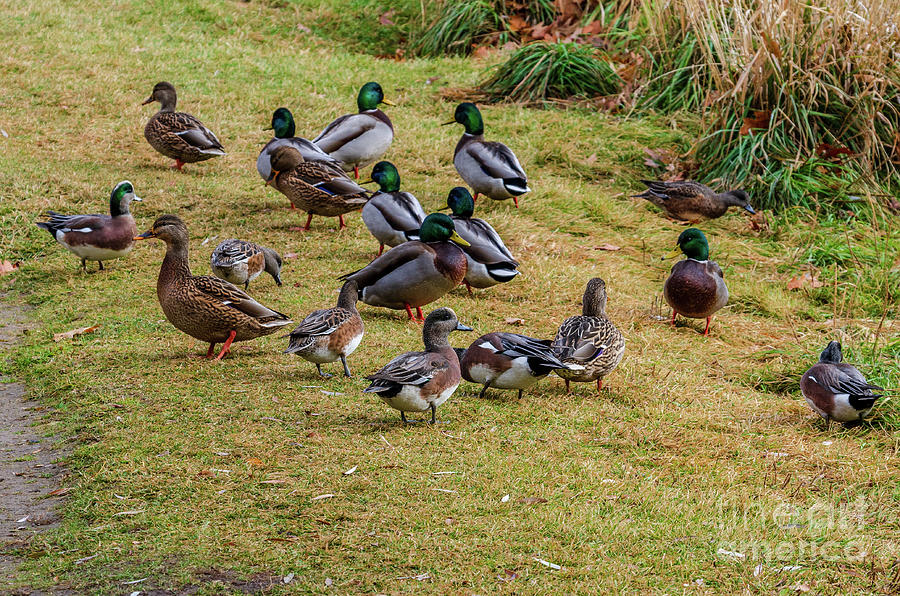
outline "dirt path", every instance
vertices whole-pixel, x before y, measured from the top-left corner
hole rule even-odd
[[[37,402],[25,400],[24,386],[9,379],[0,377],[0,593],[8,593],[19,561],[12,553],[27,544],[39,532],[56,525],[58,518],[55,509],[59,499],[46,496],[57,487],[62,470],[56,462],[60,454],[53,449],[52,439],[36,434],[34,425],[41,419],[41,406]],[[0,294],[0,358],[10,345],[19,339],[25,328],[24,310],[4,303]]]

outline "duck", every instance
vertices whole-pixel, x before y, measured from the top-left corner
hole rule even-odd
[[[462,354],[460,361],[462,378],[470,382],[483,385],[478,397],[483,398],[489,388],[518,390],[520,400],[524,390],[529,388],[555,370],[564,369],[582,370],[583,366],[575,364],[565,364],[558,357],[549,340],[541,340],[519,334],[503,332],[492,332],[477,338]]]
[[[279,146],[273,152],[271,158],[272,171],[267,184],[272,185],[290,200],[291,204],[308,213],[308,218],[303,230],[308,232],[314,215],[339,218],[339,229],[346,227],[343,214],[362,208],[369,199],[369,192],[350,179],[341,170],[336,170],[327,164],[315,161],[305,161],[300,151],[291,146]]]
[[[390,161],[380,161],[373,168],[370,180],[361,183],[376,182],[379,186],[379,191],[373,194],[362,210],[361,217],[368,230],[381,243],[377,256],[383,254],[385,245],[394,247],[410,240],[418,240],[418,231],[426,215],[417,198],[412,193],[400,191],[400,177],[396,168]]]
[[[422,333],[425,350],[418,352],[406,352],[396,357],[378,371],[365,377],[371,384],[363,392],[375,393],[392,408],[400,411],[402,422],[407,423],[406,412],[431,411],[431,423],[436,424],[436,411],[455,391],[461,382],[461,373],[457,352],[449,345],[448,336],[452,331],[472,331],[472,328],[460,323],[455,312],[451,308],[443,307],[432,311],[425,320]]]
[[[602,278],[596,277],[588,281],[582,299],[582,314],[568,318],[561,324],[553,341],[552,346],[563,363],[579,365],[581,369],[570,367],[556,370],[556,374],[564,379],[567,394],[570,389],[570,382],[596,382],[598,393],[603,389],[603,378],[611,372],[620,364],[625,352],[625,338],[615,325],[606,315],[607,298],[606,283]]]
[[[317,161],[330,164],[335,168],[340,168],[340,164],[311,141],[301,137],[294,136],[296,128],[292,113],[288,108],[280,107],[273,112],[270,129],[274,131],[274,136],[261,150],[256,163],[257,170],[261,178],[266,181],[271,177],[271,155],[278,146],[291,146],[298,150],[306,161]]]
[[[246,292],[250,282],[257,277],[264,271],[273,277],[277,286],[282,286],[280,275],[283,259],[275,250],[251,242],[237,239],[226,239],[219,244],[212,253],[210,261],[212,272],[218,277],[236,285],[244,284]]]
[[[359,169],[378,160],[386,153],[392,142],[394,134],[393,125],[387,115],[378,108],[378,104],[395,105],[384,97],[383,88],[376,82],[367,82],[360,90],[357,98],[358,114],[345,114],[332,122],[312,141],[321,149],[339,162],[346,171],[353,171],[356,179],[359,179]]]
[[[832,420],[848,425],[861,422],[871,411],[877,399],[884,396],[882,387],[869,383],[855,366],[843,362],[842,347],[838,341],[831,341],[821,353],[818,363],[809,368],[802,376],[800,382],[801,393],[811,409],[824,419],[828,428]]]
[[[166,242],[166,251],[157,282],[157,295],[166,318],[179,330],[196,339],[210,344],[206,355],[207,359],[212,359],[216,343],[223,343],[223,347],[215,360],[219,361],[228,353],[233,342],[250,340],[271,334],[293,322],[289,317],[262,305],[233,284],[213,276],[195,276],[191,273],[188,260],[189,238],[187,226],[178,216],[167,213],[157,218],[149,230],[135,237],[136,240],[156,238]]]
[[[116,184],[110,195],[110,214],[66,215],[53,211],[47,211],[48,221],[36,222],[38,227],[48,231],[57,242],[81,259],[82,270],[86,271],[86,260],[97,261],[99,265],[99,270],[104,270],[103,261],[124,257],[132,250],[137,229],[135,221],[130,211],[130,206],[133,201],[140,202],[142,199],[136,195],[132,183],[126,180]]]
[[[494,200],[500,201],[512,198],[518,209],[518,197],[530,191],[527,182],[527,177],[515,154],[505,145],[499,142],[489,142],[484,140],[484,128],[482,116],[474,103],[462,102],[455,110],[454,120],[444,123],[444,125],[459,123],[465,127],[465,132],[455,148],[453,164],[461,177],[474,191],[474,199],[483,194]]]
[[[405,309],[411,321],[424,322],[421,307],[437,300],[461,283],[466,273],[466,258],[460,247],[465,247],[469,244],[459,236],[450,217],[442,213],[433,213],[426,217],[420,229],[420,240],[403,243],[380,256],[363,268],[339,277],[342,281],[352,280],[357,282],[360,300],[368,305],[398,310]],[[412,307],[416,307],[416,317],[412,312]]]
[[[352,377],[346,358],[356,350],[364,336],[364,325],[356,306],[358,298],[358,289],[355,281],[347,281],[342,285],[336,307],[312,311],[290,334],[289,346],[284,353],[297,354],[306,360],[315,364],[319,376],[329,379],[332,375],[321,372],[321,364],[334,362],[340,358],[346,378]]]
[[[725,214],[729,206],[741,207],[751,214],[757,213],[750,204],[748,194],[742,190],[733,190],[717,193],[704,184],[692,180],[670,181],[656,181],[642,180],[649,190],[633,196],[646,199],[664,211],[672,219],[694,223],[707,219],[718,218]]]
[[[204,161],[216,157],[226,155],[224,148],[214,133],[205,126],[193,115],[182,112],[175,112],[177,98],[175,87],[169,82],[160,82],[155,85],[151,94],[141,105],[157,102],[161,104],[160,110],[148,121],[144,131],[145,138],[154,149],[165,156],[175,160],[172,167],[182,172],[184,164]]]
[[[513,280],[520,273],[518,269],[519,263],[512,256],[500,237],[491,225],[482,219],[472,217],[474,210],[474,198],[465,187],[455,187],[449,193],[447,203],[452,213],[451,218],[459,235],[471,245],[463,249],[467,259],[467,271],[463,282],[471,295],[473,287],[482,289]]]
[[[682,252],[687,258],[674,264],[664,284],[664,297],[668,305],[673,309],[671,323],[675,324],[677,314],[690,318],[706,319],[706,326],[702,335],[708,336],[712,315],[727,304],[729,296],[722,270],[716,262],[709,259],[709,244],[703,232],[696,228],[688,228],[680,234],[672,256]]]

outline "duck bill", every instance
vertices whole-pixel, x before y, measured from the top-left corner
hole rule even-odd
[[[662,258],[663,260],[668,259],[675,258],[679,257],[682,253],[680,246],[676,246],[675,248],[664,256]]]
[[[450,236],[449,240],[460,246],[466,247],[471,246],[468,242],[461,237],[458,233],[454,231]]]
[[[455,330],[458,331],[474,331],[474,329],[460,322],[458,322],[456,327]]]
[[[146,105],[151,103],[155,100],[154,99],[152,96],[141,102],[141,105]]]
[[[369,178],[369,179],[362,181],[358,182],[357,184],[363,185],[364,184],[370,184],[375,182],[373,179]]]
[[[456,123],[455,119],[447,122],[441,123],[441,126],[451,125]]]
[[[141,234],[133,237],[133,240],[139,240],[155,238],[156,234],[151,230],[149,230]]]
[[[264,185],[265,186],[270,186],[275,187],[275,182],[280,172],[273,170],[270,176],[266,181]]]
[[[756,214],[756,212],[752,206],[748,204],[743,206],[744,209],[751,214]]]
[[[396,106],[397,104],[387,99],[382,99],[381,103],[382,103],[389,106]]]
[[[137,196],[133,196],[132,201],[141,202],[144,200],[142,198]]]

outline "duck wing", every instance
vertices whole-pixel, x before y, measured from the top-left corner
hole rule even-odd
[[[330,308],[313,311],[290,333],[291,337],[300,336],[328,335],[332,333],[342,324],[352,318],[352,313],[346,309],[342,308]]]
[[[303,162],[294,169],[292,174],[304,182],[332,196],[347,196],[361,194],[368,198],[370,192],[359,185],[333,166],[322,162]]]
[[[187,144],[203,153],[218,155],[225,155],[224,148],[213,132],[206,127],[195,117],[189,114],[180,112],[165,112],[159,114],[159,121],[172,133],[178,136]]]
[[[241,312],[250,317],[257,319],[263,327],[273,327],[282,326],[291,322],[287,316],[262,305],[247,294],[232,284],[216,277],[208,276],[197,276],[192,279],[194,287],[211,300],[218,302],[221,306],[227,306]]]
[[[426,244],[418,241],[410,241],[402,244],[381,255],[368,265],[359,270],[342,275],[338,279],[342,281],[352,280],[356,281],[360,290],[375,283],[381,278],[395,270],[429,252],[434,255],[434,250]]]
[[[568,368],[565,364],[559,360],[549,340],[541,340],[518,334],[501,332],[496,334],[501,347],[499,351],[495,349],[492,351],[514,358],[522,357],[538,359],[543,364],[553,366],[557,368]]]
[[[528,190],[526,175],[514,153],[504,144],[497,142],[468,142],[463,149],[479,166],[485,174],[493,178],[502,179],[505,183],[512,184],[524,192]]]
[[[637,197],[648,198],[652,197],[660,199],[664,201],[669,199],[680,200],[696,199],[713,194],[708,187],[700,183],[690,180],[665,182],[663,181],[654,181],[642,180],[642,182],[648,186],[648,190],[636,196]]]
[[[553,342],[552,346],[563,360],[573,360],[577,362],[589,362],[603,354],[614,343],[613,324],[607,320],[596,317],[576,316],[568,319],[561,325]]]
[[[226,268],[231,267],[238,263],[246,261],[255,255],[261,252],[255,244],[245,241],[234,239],[230,239],[224,241],[218,245],[212,254],[211,261],[213,266]]]
[[[106,226],[111,223],[112,219],[110,215],[93,214],[79,215],[65,215],[51,210],[46,213],[50,220],[43,222],[37,222],[38,226],[51,232],[54,236],[57,231],[65,233],[73,232],[84,233],[88,233],[102,229]]]
[[[490,262],[509,261],[516,266],[520,265],[513,257],[494,228],[484,220],[477,218],[471,218],[453,217],[455,226],[461,237],[485,254],[490,253],[494,254],[493,260],[483,261],[472,254],[479,262]]]
[[[436,374],[449,368],[449,361],[439,354],[427,352],[409,352],[397,356],[381,369],[365,378],[373,382],[364,392],[380,392],[392,389],[400,385],[413,385],[420,386],[429,382]]]
[[[348,114],[338,118],[330,123],[313,141],[321,150],[327,153],[333,153],[341,147],[361,136],[376,126],[377,120],[365,114]]]

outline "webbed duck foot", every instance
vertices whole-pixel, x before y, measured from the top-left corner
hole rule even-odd
[[[340,230],[346,227],[347,227],[343,219],[343,215],[340,215],[338,216],[339,220],[339,226],[338,230]]]
[[[359,179],[359,170],[358,166],[354,166],[353,171],[354,169],[354,175],[357,180]]]
[[[515,206],[518,210],[519,207],[518,202],[518,197],[514,196],[513,198]]]
[[[236,335],[236,330],[231,330],[228,337],[225,342],[221,351],[214,361],[219,361],[228,353]]]
[[[702,335],[705,336],[709,336],[709,330],[711,319],[711,317],[707,317],[706,326]]]
[[[462,284],[460,285],[465,285],[468,291],[469,296],[473,298],[474,294],[472,287],[467,281],[463,280]]]
[[[173,169],[177,169],[179,172],[183,171],[183,167],[185,164],[185,162],[183,162],[179,159],[176,159],[175,163],[171,166],[169,166]]]
[[[209,360],[210,359],[212,359],[214,355],[215,343],[210,343],[210,345],[206,354],[205,358]]]
[[[325,373],[321,370],[321,366],[320,364],[316,364],[316,368],[319,376],[323,378],[331,378],[333,375],[329,373]]]

